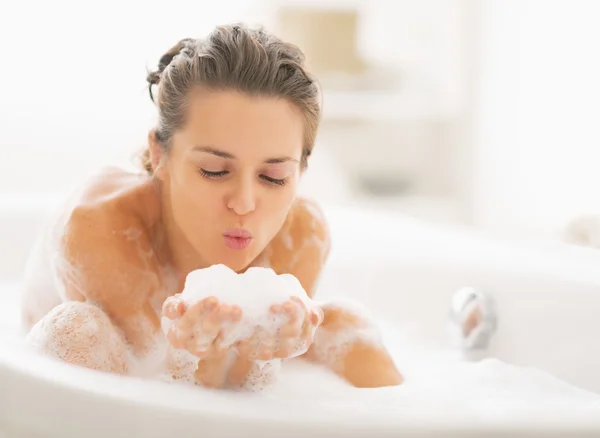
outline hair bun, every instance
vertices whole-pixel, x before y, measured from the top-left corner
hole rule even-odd
[[[149,92],[151,100],[154,102],[154,97],[152,91],[152,86],[159,84],[162,74],[176,56],[180,54],[184,48],[188,47],[195,40],[191,38],[186,38],[181,40],[174,46],[165,53],[160,59],[158,65],[158,69],[154,71],[148,73],[146,79],[149,85]]]
[[[147,82],[151,85],[155,85],[159,83],[160,79],[160,73],[157,71],[153,71],[155,72],[149,72],[146,78]]]

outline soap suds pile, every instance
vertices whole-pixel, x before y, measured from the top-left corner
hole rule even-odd
[[[316,308],[317,304],[309,298],[296,277],[288,274],[277,275],[271,268],[250,267],[245,273],[239,274],[224,265],[215,265],[208,268],[193,271],[186,278],[184,289],[180,296],[188,308],[206,298],[214,297],[221,303],[230,306],[237,305],[242,311],[242,317],[221,341],[221,347],[227,347],[249,338],[259,327],[264,328],[266,332],[274,333],[284,324],[289,322],[284,314],[275,314],[270,311],[272,306],[289,302],[291,297],[296,297],[304,303],[308,312]],[[266,373],[276,373],[280,368],[280,359],[260,362],[261,368]],[[266,375],[256,376],[251,375],[249,385],[253,387],[261,386],[268,379]],[[176,322],[163,316],[162,327],[165,335]],[[308,345],[299,345],[290,357],[299,356],[307,350]],[[204,342],[200,326],[197,338],[200,343]],[[303,322],[303,318],[298,318],[299,331]]]
[[[294,276],[288,274],[278,275],[273,270],[266,268],[252,267],[242,274],[238,274],[224,265],[215,265],[209,268],[193,271],[188,275],[181,296],[187,308],[208,297],[215,297],[220,303],[239,306],[242,310],[242,319],[222,342],[222,346],[228,346],[248,338],[254,331],[257,326],[274,331],[287,321],[286,316],[270,313],[271,305],[282,304],[289,301],[291,297],[297,297],[304,303],[308,311],[317,307],[315,303],[309,298],[299,282]],[[174,321],[163,318],[163,330],[168,330]],[[302,354],[305,351],[297,351],[295,356]],[[297,324],[303,324],[301,318]]]
[[[541,421],[566,418],[577,419],[600,418],[600,395],[580,389],[538,369],[516,366],[494,359],[487,359],[477,362],[464,362],[455,350],[426,349],[412,341],[397,324],[385,324],[382,328],[385,344],[406,380],[401,386],[373,389],[355,389],[322,367],[310,364],[304,361],[285,363],[277,385],[255,396],[292,405],[300,409],[303,404],[321,407],[333,415],[364,416],[375,416],[389,421],[418,420],[430,425],[438,419],[474,421]]]

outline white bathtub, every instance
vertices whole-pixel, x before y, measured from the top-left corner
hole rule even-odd
[[[308,403],[297,387],[291,388],[288,399],[261,397],[258,403],[255,395],[214,392],[102,374],[58,363],[26,353],[9,334],[17,325],[15,289],[29,248],[55,199],[4,199],[0,204],[0,327],[4,336],[0,336],[0,436],[114,437],[125,436],[159,437],[164,436],[366,436],[473,436],[498,434],[559,436],[600,435],[600,259],[600,252],[553,243],[525,243],[501,241],[466,230],[441,228],[399,216],[362,212],[345,207],[326,207],[334,240],[330,262],[321,282],[321,296],[336,295],[358,299],[382,319],[386,342],[405,346],[394,356],[406,378],[409,392],[411,380],[423,364],[436,368],[437,382],[468,379],[468,373],[456,375],[457,364],[414,362],[413,356],[424,355],[434,362],[453,356],[446,330],[450,297],[457,288],[467,285],[478,286],[493,295],[497,303],[499,324],[489,355],[509,364],[537,368],[570,384],[561,385],[548,375],[548,397],[555,401],[545,409],[518,407],[497,386],[488,396],[485,391],[497,365],[468,364],[481,383],[477,389],[483,404],[466,409],[451,410],[451,403],[424,399],[436,390],[404,396],[400,405],[390,389],[377,392],[378,413],[367,406],[372,390],[353,390],[336,397],[331,392],[315,393],[315,402]],[[525,373],[505,384],[538,389]],[[461,386],[456,382],[455,405],[461,405]]]

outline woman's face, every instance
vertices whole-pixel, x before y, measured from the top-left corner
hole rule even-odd
[[[286,100],[269,97],[254,97],[234,91],[198,92],[190,98],[185,126],[174,134],[169,153],[158,176],[163,182],[172,231],[182,239],[187,247],[209,265],[222,263],[237,271],[243,270],[261,253],[283,224],[294,200],[298,184],[303,140],[303,120],[299,110]]]

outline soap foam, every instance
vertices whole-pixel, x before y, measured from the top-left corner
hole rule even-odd
[[[271,268],[251,267],[243,274],[239,274],[224,265],[220,264],[203,269],[192,271],[187,277],[181,297],[187,304],[191,305],[205,298],[213,296],[226,304],[237,304],[248,313],[256,317],[262,315],[271,304],[281,303],[288,300],[293,296],[301,299],[307,307],[311,307],[312,303],[297,278],[290,274],[276,274]]]
[[[271,268],[251,267],[244,274],[239,274],[224,265],[214,265],[208,268],[192,271],[186,278],[184,288],[180,296],[188,308],[206,298],[214,297],[222,304],[239,306],[242,311],[242,318],[221,342],[221,347],[228,347],[247,339],[259,328],[263,328],[268,333],[274,333],[287,321],[286,316],[270,313],[271,306],[289,302],[291,297],[296,297],[305,305],[308,313],[318,306],[309,298],[297,278],[289,274],[278,275]],[[281,359],[275,359],[268,361],[257,361],[248,377],[245,389],[258,390],[273,382],[281,369]],[[166,334],[178,321],[162,317],[162,330]],[[309,345],[298,345],[290,357],[299,356],[307,351]],[[190,368],[191,360],[187,354],[177,360],[185,362],[184,369]],[[199,342],[203,342],[201,335],[198,335]],[[303,321],[298,319],[299,329]]]
[[[87,303],[77,302],[67,302],[55,307],[47,316],[35,324],[25,338],[25,344],[33,351],[71,363],[98,370],[121,373],[125,372],[128,367],[127,359],[128,352],[122,336],[114,327],[106,314],[96,306]]]
[[[224,265],[214,265],[208,268],[193,271],[186,278],[184,289],[180,295],[187,308],[208,297],[215,297],[220,303],[239,306],[242,311],[242,320],[236,324],[237,328],[231,331],[229,336],[222,341],[222,346],[230,346],[251,336],[257,327],[262,327],[269,331],[276,331],[285,321],[285,317],[281,315],[275,315],[269,311],[272,305],[281,304],[289,301],[291,297],[297,297],[304,303],[308,311],[316,308],[316,304],[309,298],[297,278],[289,274],[278,275],[271,268],[252,267],[242,274],[238,274]],[[167,330],[172,326],[173,321],[163,323],[163,330]],[[305,351],[299,351],[295,355],[301,354]]]
[[[580,389],[540,370],[512,365],[493,359],[469,364],[459,359],[456,349],[443,350],[439,347],[425,348],[421,342],[415,342],[409,328],[399,325],[398,321],[386,321],[378,317],[377,321],[390,352],[399,369],[406,378],[405,383],[397,387],[373,389],[355,389],[324,367],[311,364],[303,360],[286,361],[277,382],[267,390],[251,396],[250,403],[261,405],[262,400],[267,410],[273,401],[299,410],[308,405],[324,409],[342,420],[351,416],[355,418],[377,417],[391,421],[400,428],[407,421],[434,424],[445,419],[463,419],[465,425],[488,420],[505,424],[520,420],[534,425],[549,420],[575,421],[600,417],[600,395]],[[3,348],[12,349],[16,355],[23,346],[23,338],[19,336],[18,303],[13,290],[3,290],[4,294],[0,308],[0,338]],[[168,393],[156,392],[155,397],[163,403]],[[214,393],[207,391],[204,395],[208,404]],[[227,397],[237,398],[234,393]],[[184,350],[176,350],[184,355]],[[199,387],[195,391],[204,391]]]
[[[294,361],[286,362],[278,381],[269,391],[260,393],[260,397],[300,407],[305,404],[324,409],[333,416],[376,417],[399,423],[408,420],[421,421],[425,424],[446,419],[450,421],[462,418],[468,421],[498,421],[502,422],[540,420],[556,418],[591,418],[600,414],[600,396],[573,386],[539,369],[516,366],[493,358],[472,363],[463,361],[456,350],[437,347],[426,347],[412,338],[409,332],[395,322],[385,321],[378,317],[385,344],[405,379],[404,383],[398,386],[370,389],[356,389],[324,367],[304,361]]]

